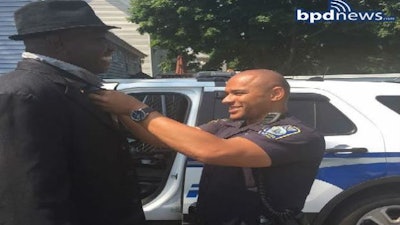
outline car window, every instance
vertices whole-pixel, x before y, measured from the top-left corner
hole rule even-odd
[[[376,99],[381,103],[392,110],[399,114],[400,114],[400,96],[377,96]]]
[[[229,118],[228,107],[227,105],[222,103],[222,99],[226,96],[224,91],[216,91],[214,92],[205,92],[202,97],[202,100],[199,111],[196,124],[201,125],[209,122],[216,119]]]
[[[126,132],[130,145],[130,151],[137,169],[138,179],[141,191],[140,195],[144,204],[154,199],[162,190],[167,180],[177,152],[167,148],[159,148],[143,142],[135,138],[134,134]],[[187,115],[190,105],[190,101],[185,95],[177,93],[131,93],[131,95],[142,101],[164,115],[179,122],[186,123]]]
[[[186,96],[182,94],[176,93],[133,93],[129,94],[135,97],[150,106],[157,111],[168,117],[178,121],[184,123],[186,119],[186,114],[188,110],[189,102]]]
[[[315,128],[323,134],[326,135],[344,135],[353,133],[356,131],[356,127],[352,121],[348,118],[339,110],[335,106],[330,103],[328,98],[324,96],[318,94],[310,93],[293,93],[290,97],[288,105],[289,113],[293,115],[301,120],[310,127]]]

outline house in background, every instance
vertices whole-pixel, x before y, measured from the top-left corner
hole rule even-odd
[[[22,51],[24,50],[23,42],[19,41],[13,41],[8,39],[8,36],[15,34],[16,32],[13,14],[16,9],[30,2],[29,0],[1,0],[0,3],[0,74],[2,74],[12,70],[16,67],[16,63],[20,60]]]
[[[141,66],[141,71],[137,71],[137,68],[131,68],[137,65],[137,60],[125,54],[128,49],[124,49],[123,51],[116,51],[113,56],[113,63],[117,63],[120,66],[127,66],[127,73],[131,75],[141,72],[149,75],[153,74],[151,49],[150,42],[150,37],[147,33],[142,35],[137,31],[138,25],[128,21],[129,13],[129,0],[86,0],[103,22],[109,25],[120,27],[122,29],[112,29],[111,31],[115,36],[115,37],[120,39],[124,42],[132,47],[132,50],[136,49],[136,53],[140,52],[145,55],[140,56],[142,60],[140,64]],[[109,72],[111,75],[115,68],[112,67]]]
[[[145,54],[133,47],[113,33],[110,32],[107,36],[107,39],[112,43],[115,50],[112,56],[112,61],[110,66],[108,70],[105,74],[101,74],[101,77],[106,78],[132,78],[138,76],[136,75],[144,73],[142,68],[142,64],[143,60],[146,56]]]
[[[144,73],[152,76],[153,72],[152,59],[152,54],[150,44],[150,38],[148,34],[141,35],[137,30],[138,25],[132,23],[127,20],[129,13],[129,0],[86,0],[96,13],[106,24],[119,27],[122,29],[113,29],[108,37],[116,49],[113,55],[113,60],[110,69],[103,77],[113,77],[126,78],[133,77],[139,73]],[[0,74],[3,74],[14,69],[17,63],[21,58],[21,54],[24,50],[23,42],[10,40],[7,37],[16,33],[13,16],[14,11],[24,5],[35,0],[0,0]]]

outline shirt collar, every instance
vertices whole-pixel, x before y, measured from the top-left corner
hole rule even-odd
[[[244,122],[244,120],[236,120],[226,119],[226,125],[231,127],[240,128]]]
[[[266,126],[270,126],[287,117],[288,115],[288,113],[282,113],[277,120],[275,120],[271,123],[265,120],[248,125],[244,125],[245,121],[244,120],[232,121],[229,123],[227,124],[233,127],[235,127],[239,129],[250,130],[252,130],[257,131]]]
[[[85,83],[84,87],[85,86],[87,85],[92,86],[99,88],[102,86],[103,80],[99,77],[96,75],[85,69],[69,63],[43,55],[31,53],[29,52],[23,52],[22,54],[22,58],[28,59],[32,59],[43,62],[56,67],[69,73],[73,76],[75,81],[77,80],[81,83]]]

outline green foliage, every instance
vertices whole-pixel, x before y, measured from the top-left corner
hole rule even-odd
[[[139,31],[151,34],[152,45],[170,50],[169,59],[175,60],[177,55],[183,54],[186,59],[193,58],[195,54],[202,52],[210,55],[209,62],[201,69],[214,70],[220,69],[223,62],[227,62],[229,68],[240,70],[251,68],[271,68],[286,74],[313,74],[395,72],[400,71],[400,3],[396,0],[346,0],[354,11],[383,11],[386,15],[398,18],[395,22],[338,22],[309,24],[295,21],[295,9],[303,9],[310,11],[327,12],[329,0],[186,0],[131,0],[131,21],[140,25]]]

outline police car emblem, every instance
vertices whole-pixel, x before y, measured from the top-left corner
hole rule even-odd
[[[271,139],[280,139],[291,135],[296,134],[301,132],[300,128],[297,127],[292,125],[283,125],[279,126],[275,126],[266,128],[260,131],[259,130],[259,134]]]

